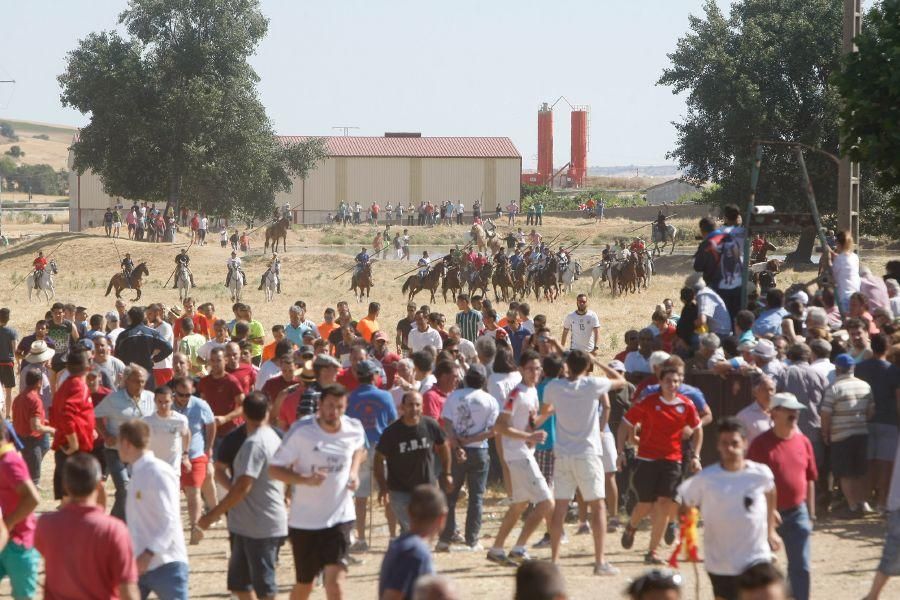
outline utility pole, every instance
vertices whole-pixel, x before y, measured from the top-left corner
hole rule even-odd
[[[852,162],[849,157],[843,157],[839,163],[837,197],[838,229],[850,231],[857,243],[859,239],[860,185],[860,163]],[[862,26],[862,0],[844,0],[842,50],[844,55],[855,53],[858,49],[854,41],[861,32]]]

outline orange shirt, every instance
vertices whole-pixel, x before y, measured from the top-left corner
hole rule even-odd
[[[332,321],[331,323],[323,322],[317,326],[319,334],[322,339],[328,340],[329,336],[334,330],[338,328],[336,321]]]
[[[370,319],[368,316],[357,321],[356,329],[367,342],[371,343],[373,334],[380,329],[378,322],[374,319]]]
[[[194,324],[194,333],[198,333],[209,339],[213,337],[213,330],[206,316],[200,313],[196,313],[191,317]],[[173,333],[176,340],[180,339],[183,335],[181,324],[181,318],[176,318],[173,327]]]
[[[261,361],[265,362],[274,358],[275,351],[276,341],[275,341],[263,346]]]

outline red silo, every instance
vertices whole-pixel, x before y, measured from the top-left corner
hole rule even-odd
[[[579,107],[571,112],[571,161],[568,173],[573,185],[580,188],[584,183],[587,170],[588,113],[583,107]]]
[[[537,169],[540,181],[544,185],[548,184],[553,174],[553,115],[551,107],[547,103],[543,103],[538,114],[538,162]]]

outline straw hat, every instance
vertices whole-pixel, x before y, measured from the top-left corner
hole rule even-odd
[[[35,340],[30,347],[29,354],[25,356],[25,361],[32,364],[45,362],[52,359],[55,354],[55,350],[49,347],[45,340]]]

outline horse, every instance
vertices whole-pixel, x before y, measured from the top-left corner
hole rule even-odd
[[[555,256],[551,256],[544,268],[534,273],[533,280],[534,291],[536,300],[540,300],[540,290],[543,289],[544,296],[548,301],[553,302],[559,294],[558,269],[558,258]]]
[[[587,271],[587,274],[591,276],[592,282],[589,295],[593,294],[595,288],[598,282],[605,282],[609,280],[610,274],[611,261],[606,260],[596,264]]]
[[[28,296],[30,302],[32,299],[32,292],[36,290],[39,294],[42,291],[47,301],[55,297],[55,291],[53,278],[58,272],[57,265],[55,259],[51,259],[48,263],[47,267],[41,273],[36,286],[33,272],[26,277],[26,284],[28,291]]]
[[[571,292],[573,282],[576,276],[581,276],[581,265],[576,261],[571,261],[562,272],[560,275],[560,281],[562,285],[562,290],[567,293]]]
[[[371,266],[371,262],[364,265],[360,272],[354,277],[351,283],[351,289],[356,297],[358,302],[362,302],[363,294],[364,292],[367,299],[369,298],[370,290],[373,285],[373,280]]]
[[[652,229],[651,240],[654,244],[653,253],[659,255],[663,253],[668,243],[671,241],[670,255],[674,252],[677,233],[677,228],[670,224],[667,224],[665,232],[661,232],[656,224],[654,222]],[[662,244],[662,250],[660,250],[660,241]]]
[[[524,259],[521,260],[513,271],[512,276],[512,299],[514,299],[518,293],[519,298],[524,298],[527,292],[527,265]]]
[[[435,293],[442,277],[446,273],[446,268],[442,260],[435,264],[424,277],[420,277],[418,273],[411,275],[402,286],[402,291],[408,294],[408,300],[412,301],[416,294],[420,291],[425,290],[429,290],[431,295],[431,303],[436,302]]]
[[[291,226],[291,221],[289,217],[285,216],[266,228],[265,235],[264,253],[266,253],[271,242],[274,253],[277,252],[279,239],[282,243],[282,250],[286,251],[286,243],[287,233]]]
[[[648,289],[654,270],[651,253],[645,252],[641,252],[637,258],[638,264],[636,268],[639,280],[638,282],[644,289]]]
[[[191,285],[190,281],[190,277],[186,266],[182,264],[177,265],[174,277],[175,279],[174,283],[179,292],[179,297],[182,301],[190,295],[190,289]]]
[[[483,297],[487,296],[488,287],[491,281],[493,270],[493,266],[491,263],[487,263],[475,272],[469,282],[469,292],[470,296],[475,294],[476,291],[480,289]]]
[[[487,236],[484,227],[479,224],[473,224],[471,228],[470,233],[472,240],[479,252],[484,253],[487,249]]]
[[[109,295],[114,287],[116,298],[121,299],[121,292],[125,289],[132,289],[136,291],[136,297],[131,301],[134,302],[140,300],[142,292],[142,277],[149,277],[149,271],[145,262],[140,262],[132,271],[130,278],[126,278],[124,274],[120,272],[113,275],[105,292],[105,296]]]
[[[498,301],[507,301],[509,295],[509,291],[513,286],[513,280],[508,265],[505,265],[504,268],[495,269],[491,277],[491,281],[494,292],[495,298]],[[498,295],[497,287],[499,286],[502,293],[502,297]]]
[[[616,282],[620,296],[628,292],[637,293],[638,284],[637,259],[631,258],[624,263],[620,265],[617,273]],[[613,292],[615,296],[615,288]]]
[[[463,290],[463,284],[460,275],[460,266],[452,265],[447,268],[442,281],[442,293],[445,304],[447,301],[447,292],[450,291],[455,304],[458,293],[459,295]]]
[[[230,292],[232,301],[235,302],[240,302],[242,295],[242,289],[244,286],[243,278],[240,272],[233,266],[229,265],[229,283],[228,288]],[[180,285],[179,288],[181,290]]]
[[[265,291],[266,302],[271,302],[273,301],[278,288],[279,282],[278,276],[273,269],[268,269],[264,276],[263,285],[264,293]]]

